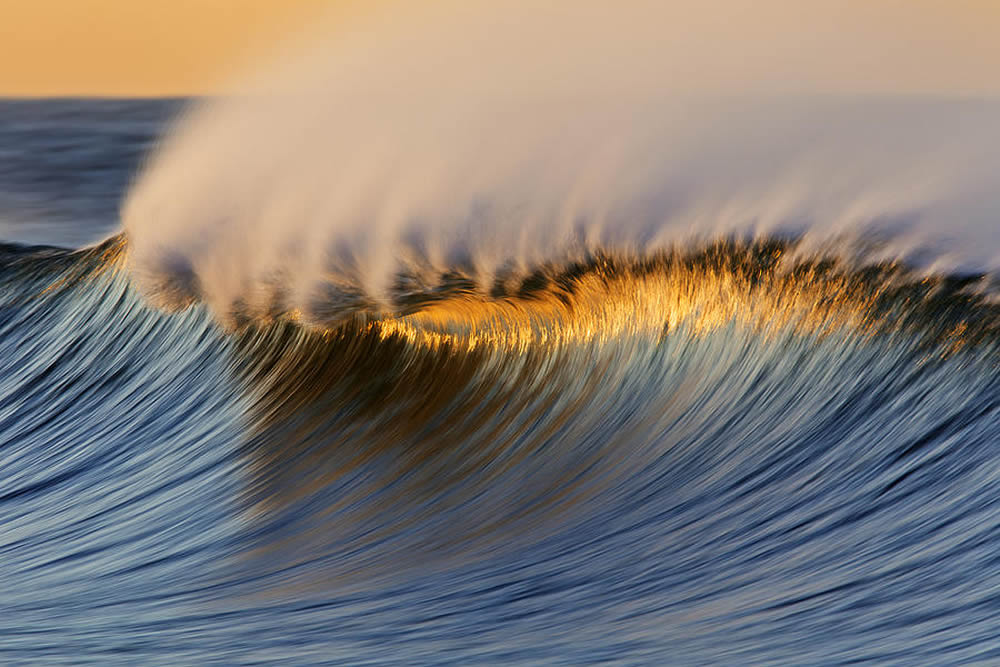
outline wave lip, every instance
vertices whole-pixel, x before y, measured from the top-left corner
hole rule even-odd
[[[265,329],[284,322],[321,335],[336,331],[377,331],[382,338],[398,336],[423,346],[495,347],[524,349],[529,346],[600,341],[636,335],[655,339],[680,329],[697,336],[734,323],[765,335],[789,330],[821,336],[859,337],[913,335],[927,345],[956,350],[994,342],[1000,329],[1000,311],[994,279],[988,274],[930,274],[899,262],[846,260],[834,255],[803,253],[800,241],[786,238],[752,240],[732,239],[647,255],[596,253],[566,264],[545,266],[481,284],[460,265],[432,281],[430,272],[418,277],[399,275],[385,302],[367,298],[360,284],[339,289],[350,297],[319,300],[311,312],[293,308],[275,291],[263,309],[252,310],[237,302],[218,320],[224,330]],[[105,271],[123,272],[130,284],[135,278],[130,243],[123,233],[82,251],[10,246],[5,277],[24,298],[31,299],[97,279]],[[177,281],[170,282],[151,302],[175,311],[197,303],[190,290],[176,291],[190,273],[183,265]],[[17,280],[31,279],[19,287]]]

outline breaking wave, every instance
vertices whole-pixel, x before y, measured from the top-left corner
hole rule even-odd
[[[240,96],[199,102],[168,132],[124,199],[121,233],[84,250],[0,244],[0,660],[144,663],[592,663],[662,664],[887,662],[933,664],[997,661],[1000,393],[997,216],[1000,139],[995,102],[918,97],[818,95],[808,87],[763,90],[758,82],[811,81],[819,58],[790,59],[788,43],[730,43],[748,65],[731,69],[712,55],[719,39],[740,38],[709,10],[694,40],[669,20],[673,2],[421,3],[421,11],[373,13],[342,37],[293,55]],[[751,18],[762,3],[734,1]]]

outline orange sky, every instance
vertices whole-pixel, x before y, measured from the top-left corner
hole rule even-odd
[[[377,0],[0,0],[0,96],[99,95],[120,96],[183,95],[222,92],[234,73],[277,49],[280,43],[327,12],[338,18],[365,14],[355,8],[369,6]],[[834,82],[844,80],[864,90],[1000,95],[1000,0],[680,0],[662,0],[673,25],[664,25],[664,39],[674,41],[714,39],[729,60],[746,58],[752,48],[766,51],[780,63],[801,62],[803,71]],[[420,10],[428,0],[410,0],[397,3],[399,23],[406,26],[406,13]]]
[[[122,95],[133,96],[191,94],[218,91],[228,74],[253,56],[267,50],[330,7],[347,4],[342,0],[0,0],[0,95],[44,96],[53,95]]]

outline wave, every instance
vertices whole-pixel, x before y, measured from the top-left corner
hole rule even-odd
[[[929,274],[897,262],[854,265],[833,255],[802,257],[790,239],[727,240],[649,256],[595,255],[586,262],[542,267],[496,290],[451,274],[388,312],[381,306],[318,327],[287,314],[248,318],[226,332],[203,303],[171,316],[148,307],[133,285],[129,240],[120,235],[84,251],[3,246],[0,334],[5,396],[18,410],[0,415],[5,503],[25,540],[46,538],[47,523],[77,525],[69,507],[95,508],[86,531],[70,531],[43,563],[22,545],[1,565],[17,605],[8,615],[16,623],[36,605],[39,580],[60,605],[99,616],[119,608],[143,634],[162,632],[165,613],[175,628],[232,634],[231,613],[249,613],[250,645],[267,640],[271,627],[306,618],[327,637],[363,653],[365,626],[349,624],[350,601],[383,600],[403,615],[372,610],[380,627],[411,623],[409,614],[445,596],[476,601],[497,594],[522,574],[565,583],[573,606],[620,618],[616,628],[681,627],[650,643],[613,642],[617,655],[714,657],[720,649],[796,662],[816,656],[816,623],[851,631],[823,633],[822,656],[856,657],[859,637],[873,648],[880,621],[960,639],[971,626],[954,621],[988,604],[968,546],[990,540],[991,466],[998,415],[996,384],[998,310],[988,275]],[[514,643],[551,658],[571,649],[550,637],[576,638],[595,651],[612,638],[553,620],[542,639],[536,626],[495,621],[497,656]],[[910,586],[946,572],[969,579],[969,608],[943,609],[939,594]],[[875,581],[895,592],[856,609],[851,602],[871,591]],[[960,641],[930,652],[943,661],[963,654]],[[937,619],[919,622],[893,605],[901,603]],[[97,580],[79,575],[79,561],[105,573]],[[189,650],[208,655],[219,649],[194,639]],[[780,627],[762,646],[759,630]],[[691,613],[709,620],[685,627]],[[543,595],[540,609],[561,604]]]
[[[687,38],[673,2],[511,2],[421,3],[421,9],[362,18],[352,33],[291,56],[246,96],[198,102],[165,137],[123,201],[123,231],[88,249],[0,244],[0,659],[32,663],[68,654],[101,662],[424,661],[484,662],[789,663],[888,661],[935,664],[994,659],[998,601],[996,444],[1000,428],[1000,289],[994,180],[1000,149],[995,101],[922,97],[831,96],[814,89],[761,90],[758,81],[814,81],[828,42],[802,64],[771,40],[741,38],[719,22],[713,39]],[[729,71],[711,53],[730,36],[750,65]],[[889,29],[875,44],[829,51],[882,63]],[[761,2],[731,4],[756,17]],[[690,90],[705,77],[723,90]]]

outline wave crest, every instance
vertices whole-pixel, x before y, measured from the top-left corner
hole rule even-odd
[[[800,241],[774,238],[753,240],[732,239],[644,256],[595,252],[570,263],[539,266],[528,272],[510,273],[484,285],[458,266],[432,280],[430,275],[398,274],[385,302],[377,303],[361,295],[353,300],[320,299],[313,310],[303,311],[276,297],[262,310],[251,310],[242,302],[221,314],[214,310],[218,322],[227,330],[260,330],[290,324],[321,337],[348,332],[404,340],[420,346],[470,351],[478,347],[524,349],[534,346],[596,342],[630,336],[657,338],[681,329],[695,336],[735,324],[766,335],[790,330],[824,337],[839,332],[862,337],[900,334],[915,335],[925,343],[952,351],[998,340],[1000,316],[996,278],[986,273],[929,274],[897,261],[848,261],[836,255],[803,253]],[[75,253],[32,252],[10,266],[33,272],[33,260],[58,264],[56,278],[46,279],[44,293],[70,285],[108,269],[130,265],[130,246],[121,234],[96,247]]]

